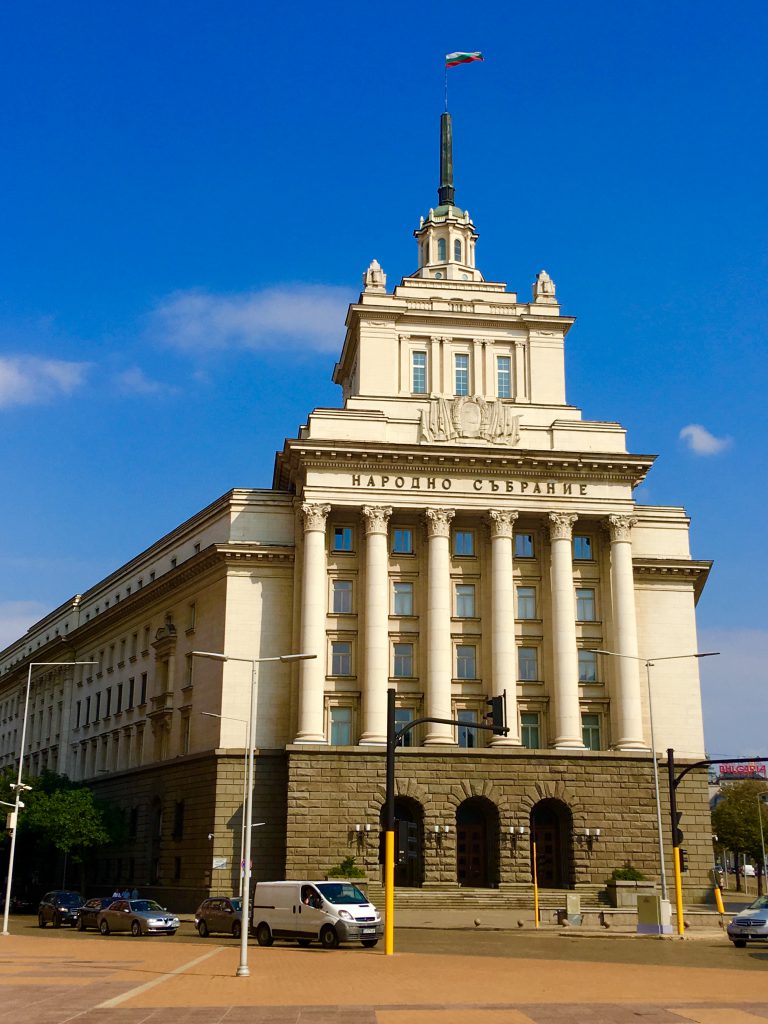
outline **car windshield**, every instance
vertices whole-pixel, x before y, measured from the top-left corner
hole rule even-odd
[[[768,896],[762,896],[749,905],[748,909],[753,910],[759,910],[768,909]]]
[[[162,912],[165,910],[158,903],[152,900],[134,900],[130,902],[131,910],[139,913],[156,912]]]
[[[318,889],[324,897],[329,902],[333,904],[352,904],[367,903],[368,901],[365,895],[355,886],[351,884],[341,883],[324,883],[317,886]]]
[[[75,893],[63,893],[59,893],[54,901],[62,906],[72,907],[73,906],[80,906],[82,902],[81,897]]]

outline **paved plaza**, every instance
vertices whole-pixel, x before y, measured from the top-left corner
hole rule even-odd
[[[683,1024],[766,1024],[768,1020],[768,949],[734,950],[721,934],[678,940],[448,929],[443,931],[398,930],[396,956],[355,948],[332,951],[288,945],[249,948],[250,978],[235,978],[240,949],[234,941],[200,940],[190,929],[171,940],[164,937],[134,938],[37,929],[30,919],[13,919],[10,936],[0,939],[0,1022],[104,1024],[246,1024],[353,1024]]]

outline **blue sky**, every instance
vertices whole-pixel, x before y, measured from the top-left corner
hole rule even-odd
[[[283,7],[243,2],[30,2],[0,11],[1,246],[0,258],[0,643],[9,642],[42,613],[93,583],[230,487],[270,486],[274,452],[315,406],[340,404],[330,375],[343,338],[343,316],[372,257],[380,260],[392,284],[415,269],[414,226],[436,199],[438,118],[443,103],[443,54],[482,48],[486,62],[450,70],[457,194],[479,228],[478,264],[488,279],[505,281],[524,298],[542,266],[554,277],[564,312],[579,318],[567,341],[568,397],[588,418],[618,420],[628,429],[630,450],[661,456],[638,498],[654,504],[683,504],[693,517],[692,554],[717,563],[699,607],[700,647],[724,652],[702,664],[708,746],[713,756],[763,753],[768,649],[763,582],[766,560],[763,387],[768,302],[765,191],[766,4],[749,0],[728,11],[712,2],[489,4],[468,11],[466,4],[317,5],[302,1]]]

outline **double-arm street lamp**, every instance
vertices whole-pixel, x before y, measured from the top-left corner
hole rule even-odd
[[[251,690],[250,709],[248,721],[248,776],[243,857],[245,878],[243,885],[243,893],[240,962],[235,976],[244,977],[251,975],[247,960],[250,917],[250,874],[254,776],[254,758],[258,665],[267,662],[291,662],[314,659],[317,654],[288,654],[254,659],[227,655],[228,654],[200,651],[193,651],[192,656],[207,658],[223,662],[232,661],[242,662],[251,665]]]
[[[662,900],[667,901],[667,884],[664,854],[664,843],[658,769],[654,731],[653,701],[651,679],[651,669],[657,662],[664,661],[706,657],[718,655],[720,652],[692,653],[651,658],[645,658],[633,655],[597,649],[595,653],[639,662],[645,665],[646,669],[651,748],[658,837],[661,896]]]
[[[11,785],[15,792],[15,800],[13,804],[11,838],[5,899],[2,935],[9,935],[8,924],[11,894],[19,809],[24,806],[21,797],[24,791],[31,790],[30,786],[23,784],[22,779],[26,737],[27,721],[33,669],[40,667],[95,665],[100,663],[89,661],[59,661],[55,662],[29,662],[23,717],[17,782]]]
[[[766,862],[766,851],[764,837],[763,820],[762,809],[764,804],[768,804],[768,792],[764,792],[757,795],[758,813],[758,820],[760,828],[763,873],[764,885],[767,878],[768,880],[768,865]]]
[[[244,757],[245,761],[243,775],[243,806],[241,828],[239,883],[239,894],[242,905],[243,893],[243,882],[245,871],[244,853],[245,849],[245,806],[247,801],[248,767],[249,760],[248,753],[248,720],[204,711],[200,713],[206,717],[210,717],[223,720],[240,722],[244,727]]]

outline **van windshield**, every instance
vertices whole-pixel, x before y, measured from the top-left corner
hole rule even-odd
[[[368,903],[367,897],[355,886],[351,884],[335,882],[337,883],[325,883],[317,885],[317,888],[326,900],[333,904],[351,904]]]

